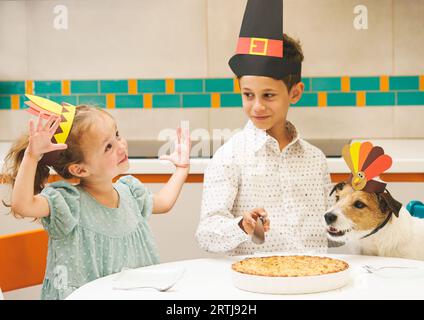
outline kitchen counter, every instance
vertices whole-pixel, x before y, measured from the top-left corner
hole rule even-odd
[[[386,174],[392,174],[411,173],[424,175],[424,139],[383,139],[381,140],[372,140],[374,145],[382,146],[386,153],[390,155],[393,159],[393,164]],[[170,162],[156,159],[130,158],[130,167],[127,174],[155,175],[172,174],[175,168]],[[346,174],[350,172],[342,157],[327,157],[330,174]],[[205,169],[211,160],[208,158],[192,158],[191,163],[190,174],[203,174]],[[11,144],[10,142],[0,142],[0,165],[2,166],[4,158]]]

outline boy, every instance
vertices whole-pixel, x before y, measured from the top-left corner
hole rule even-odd
[[[321,151],[300,138],[296,129],[286,118],[289,105],[298,102],[304,90],[304,85],[301,81],[301,64],[303,57],[300,45],[282,32],[282,0],[248,0],[236,53],[229,61],[229,65],[239,79],[243,103],[243,110],[250,119],[244,129],[235,135],[216,152],[205,173],[201,215],[196,237],[200,246],[209,252],[224,252],[231,255],[251,254],[257,251],[313,252],[327,252],[327,241],[323,215],[333,202],[328,196],[331,189],[331,183],[325,156]],[[259,216],[263,218],[266,235],[265,243],[261,245],[252,242],[251,237]]]

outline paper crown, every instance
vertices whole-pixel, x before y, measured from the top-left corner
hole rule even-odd
[[[246,75],[267,76],[277,79],[281,79],[290,74],[301,74],[301,62],[285,60],[283,52],[283,0],[248,0],[244,15],[237,46],[236,54],[229,61],[229,65],[233,72],[239,77]]]
[[[378,146],[373,146],[371,142],[363,142],[365,143],[355,142],[349,145],[345,145],[342,150],[342,155],[351,172],[351,175],[348,181],[355,190],[361,190],[374,193],[379,193],[384,192],[387,183],[371,180],[390,168],[392,164],[392,158],[384,153],[384,150]]]
[[[61,105],[48,99],[33,95],[27,94],[26,93],[26,97],[31,101],[26,101],[25,104],[29,107],[27,111],[34,115],[38,116],[41,115],[44,119],[48,119],[52,115],[60,116],[61,120],[59,126],[54,135],[52,141],[55,143],[65,143],[70,132],[76,111],[76,107],[72,105],[64,103]]]

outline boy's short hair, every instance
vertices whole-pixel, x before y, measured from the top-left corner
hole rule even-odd
[[[292,61],[302,62],[304,60],[304,56],[302,50],[300,42],[292,38],[286,34],[283,34],[283,55],[285,59]],[[301,80],[301,73],[297,74],[291,74],[283,78],[282,80],[287,87],[289,92],[292,86],[300,82]]]

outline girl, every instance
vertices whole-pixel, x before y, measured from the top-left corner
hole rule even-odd
[[[189,172],[189,158],[190,144],[188,132],[177,131],[178,135],[174,152],[169,156],[160,157],[174,163],[176,170],[168,182],[159,193],[152,195],[139,180],[129,175],[121,177],[116,183],[112,183],[113,178],[127,171],[129,167],[127,143],[119,134],[115,121],[111,115],[99,108],[82,105],[75,108],[75,115],[65,144],[51,142],[62,119],[52,114],[44,125],[42,120],[43,114],[38,117],[37,123],[29,121],[29,134],[22,138],[14,145],[6,158],[6,165],[13,188],[11,203],[12,212],[17,216],[39,218],[49,235],[49,245],[46,271],[42,289],[42,299],[63,299],[77,288],[94,279],[118,272],[124,267],[134,268],[160,263],[147,221],[152,213],[166,213],[173,207]],[[79,178],[80,182],[76,186],[62,180],[44,187],[49,175],[48,163],[63,178]],[[53,163],[44,160],[43,154],[51,155],[57,153]]]

